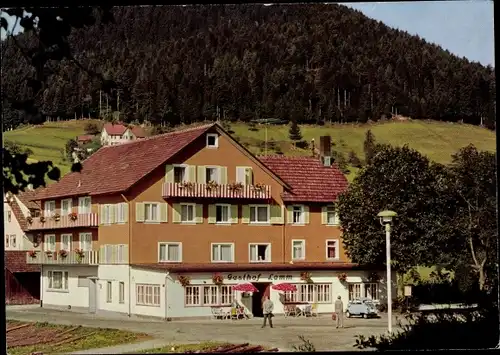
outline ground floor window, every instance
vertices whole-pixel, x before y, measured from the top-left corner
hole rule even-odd
[[[194,286],[185,286],[185,306],[227,306],[231,305],[233,301],[234,295],[233,291],[230,285],[224,285],[216,286],[218,285]]]
[[[331,292],[331,284],[295,284],[297,291],[284,293],[285,298],[285,302],[296,302],[319,303],[332,303]]]
[[[136,305],[155,306],[160,306],[160,285],[137,284],[136,287]]]
[[[59,290],[68,290],[68,272],[66,271],[48,271],[48,289]]]
[[[125,297],[125,286],[124,282],[119,282],[119,303],[124,303]]]
[[[362,284],[360,283],[356,283],[354,284],[349,284],[348,288],[349,290],[349,300],[352,300],[361,298]]]
[[[379,300],[379,284],[377,283],[367,283],[364,285],[365,289],[365,297],[369,299],[375,300]]]
[[[107,290],[106,294],[107,294],[106,298],[106,302],[109,303],[113,302],[112,301],[112,283],[113,282],[109,281],[107,283]]]

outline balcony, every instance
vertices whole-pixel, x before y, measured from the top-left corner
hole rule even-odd
[[[271,199],[271,187],[266,185],[249,185],[245,186],[236,184],[210,184],[188,183],[164,183],[162,194],[164,198],[179,197],[204,198],[215,198],[238,199]]]
[[[98,215],[95,213],[89,213],[87,214],[74,214],[65,216],[61,216],[57,218],[53,217],[37,217],[28,219],[28,230],[44,230],[65,228],[84,227],[98,227]]]
[[[26,259],[27,264],[61,265],[89,265],[112,264],[128,264],[128,245],[106,245],[101,247],[99,251],[86,251],[82,252],[72,251],[68,251],[64,257],[59,251],[55,252],[35,251],[27,252]]]

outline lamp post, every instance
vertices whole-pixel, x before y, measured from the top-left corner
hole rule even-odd
[[[391,268],[390,264],[391,260],[390,249],[390,238],[391,226],[393,218],[397,216],[397,212],[385,210],[381,212],[377,215],[380,219],[381,225],[385,226],[386,236],[386,286],[387,292],[388,326],[388,332],[392,334],[392,285]]]

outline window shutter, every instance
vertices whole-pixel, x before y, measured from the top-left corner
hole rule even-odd
[[[104,212],[105,208],[104,210],[104,205],[100,205],[99,208],[99,223],[100,225],[104,224],[105,220]]]
[[[167,221],[168,223],[168,204],[166,203],[160,203],[160,222],[166,223]]]
[[[99,263],[105,263],[105,259],[104,246],[100,246],[99,251]]]
[[[341,222],[338,212],[335,213],[336,225],[340,225],[341,223]]]
[[[198,172],[197,177],[197,182],[200,184],[205,184],[206,182],[206,167],[204,166],[198,166],[197,168]]]
[[[292,224],[293,222],[293,206],[288,206],[286,207],[287,211],[287,224]]]
[[[246,205],[243,205],[242,208],[242,223],[244,223],[246,224],[250,223],[250,206]]]
[[[309,224],[309,206],[303,206],[304,217],[303,218],[304,224]]]
[[[195,207],[195,222],[196,224],[200,224],[203,223],[203,205],[201,204],[196,204]]]
[[[122,222],[120,214],[122,209],[122,204],[120,203],[113,205],[114,213],[114,222],[117,223]]]
[[[271,245],[268,245],[267,249],[266,247],[265,256],[265,260],[267,261],[271,261]]]
[[[109,224],[116,223],[115,214],[115,210],[117,205],[110,204],[109,207]]]
[[[328,224],[327,211],[328,210],[327,207],[322,207],[321,212],[321,223],[324,225]]]
[[[172,221],[175,223],[180,223],[181,221],[181,205],[179,204],[173,204],[172,213]]]
[[[257,246],[255,245],[250,245],[250,261],[257,261]]]
[[[242,183],[244,186],[246,183],[245,176],[246,172],[246,168],[244,167],[236,167],[236,182]]]
[[[186,167],[188,168],[186,168],[188,176],[187,177],[187,181],[195,183],[197,181],[196,178],[196,166],[192,165],[188,166]]]
[[[212,204],[211,203],[208,207],[208,223],[212,224],[216,223],[216,205]]]
[[[174,181],[174,169],[173,165],[171,165],[167,164],[166,167],[165,178],[165,182],[169,183],[173,183]]]
[[[270,207],[271,211],[270,209],[271,224],[284,224],[284,218],[283,207],[279,205],[271,205]]]
[[[128,216],[129,212],[128,207],[128,203],[122,203],[123,215],[123,222],[127,223],[128,221]]]
[[[223,166],[219,167],[219,183],[223,185],[226,185],[227,183],[227,167]]]
[[[233,224],[237,224],[238,222],[238,205],[231,205],[230,208],[230,223]]]
[[[253,169],[251,167],[247,167],[246,169],[245,167],[245,184],[249,185],[253,185]]]
[[[136,221],[139,222],[144,222],[145,218],[144,211],[145,213],[145,207],[144,203],[136,203]]]

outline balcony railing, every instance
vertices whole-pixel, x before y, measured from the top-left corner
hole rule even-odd
[[[28,264],[66,265],[88,265],[111,264],[128,264],[128,245],[106,245],[101,247],[99,251],[86,251],[82,252],[72,251],[66,252],[64,256],[60,251],[53,252],[39,251],[35,251],[27,252],[26,258]]]
[[[85,227],[94,227],[98,226],[98,215],[95,213],[89,213],[87,214],[76,214],[72,216],[66,215],[61,216],[56,218],[54,217],[35,217],[28,220],[28,230],[38,230],[57,229],[62,228]]]
[[[162,194],[164,198],[175,197],[209,198],[248,199],[271,199],[271,187],[267,185],[253,186],[255,185],[237,186],[229,184],[212,185],[208,184],[188,183],[164,183]]]

